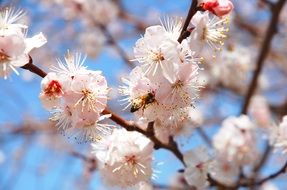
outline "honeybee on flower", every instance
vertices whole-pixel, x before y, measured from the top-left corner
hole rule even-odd
[[[155,96],[153,92],[148,92],[148,93],[144,95],[134,99],[132,102],[131,106],[131,110],[130,110],[132,113],[142,108],[143,109],[145,109],[145,107],[154,102],[155,102]]]

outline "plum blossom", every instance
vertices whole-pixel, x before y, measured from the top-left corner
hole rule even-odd
[[[29,54],[32,49],[40,47],[46,43],[47,42],[45,37],[44,37],[42,33],[39,34],[31,38],[25,38],[24,34],[14,34],[2,36],[0,36],[0,74],[6,79],[11,71],[14,71],[18,76],[19,74],[17,70],[15,68],[23,66],[29,62]]]
[[[19,10],[15,11],[14,9],[10,8],[6,8],[0,12],[0,76],[4,77],[6,80],[11,71],[14,71],[18,76],[19,74],[16,68],[23,66],[29,62],[29,52],[35,48],[38,48],[44,45],[47,41],[43,34],[41,33],[30,38],[26,38],[26,33],[27,25],[19,24],[18,22],[23,15],[23,11]]]
[[[58,81],[58,76],[55,74],[57,73],[50,72],[52,73],[48,73],[47,76],[44,77],[41,83],[41,89],[42,89],[39,97],[41,100],[44,107],[49,110],[56,106],[60,104],[60,99],[63,95],[64,93],[62,88],[62,84]]]
[[[198,93],[200,86],[197,81],[198,77],[199,67],[197,64],[182,64],[184,65],[179,65],[177,69],[173,70],[173,72],[168,74],[168,81],[162,82],[161,86],[161,90],[159,90],[159,96],[162,97],[162,102],[163,104],[173,106],[171,105],[176,105],[181,108],[186,107],[195,102],[193,101],[198,97]]]
[[[126,97],[122,100],[126,105],[127,103],[126,108],[131,107],[131,112],[133,112],[137,113],[138,118],[146,119],[147,121],[151,121],[156,119],[157,115],[163,108],[162,109],[163,106],[157,102],[156,97],[156,91],[158,88],[156,84],[152,83],[150,79],[145,76],[141,68],[142,67],[135,67],[127,78],[122,78],[122,82],[126,85],[125,86],[121,86],[119,92]]]
[[[165,18],[162,22],[163,26],[159,25],[151,26],[146,29],[144,36],[137,41],[134,48],[134,52],[135,60],[139,62],[145,74],[146,75],[151,78],[155,78],[162,75],[167,78],[169,78],[169,74],[173,72],[176,67],[181,64],[197,62],[199,61],[194,56],[195,53],[189,48],[187,40],[183,40],[180,44],[177,40],[180,34],[181,29],[182,25],[182,20],[178,19],[169,18]]]
[[[175,40],[170,38],[167,32],[163,26],[157,25],[155,26],[151,26],[146,29],[145,34],[142,38],[137,41],[134,50],[134,54],[137,61],[141,63],[146,74],[153,76],[162,74],[166,74],[167,70],[172,69],[173,64],[171,64],[171,59],[178,55],[177,49],[177,45],[180,44]]]
[[[127,97],[122,100],[127,104],[126,108],[131,107],[131,112],[134,112],[138,119],[146,122],[158,120],[157,122],[164,126],[172,125],[175,126],[188,118],[188,109],[197,97],[197,93],[199,89],[199,85],[197,85],[198,65],[190,63],[181,65],[177,68],[180,71],[170,74],[170,77],[175,79],[170,82],[163,76],[157,76],[158,80],[154,79],[151,79],[143,72],[142,67],[135,67],[128,77],[121,79],[126,85],[120,87],[120,93]]]
[[[107,102],[107,94],[108,92],[107,83],[105,79],[101,74],[101,72],[97,71],[90,71],[85,74],[83,74],[75,75],[71,81],[70,86],[70,90],[67,90],[67,101],[72,104],[74,108],[79,109],[78,111],[81,112],[87,111],[88,112],[100,113],[105,109]]]
[[[224,184],[232,186],[233,185],[237,182],[237,179],[239,175],[240,169],[240,168],[236,163],[235,165],[232,161],[228,161],[224,156],[225,155],[220,155],[217,155],[210,165],[209,172],[212,178]]]
[[[57,74],[66,76],[73,77],[78,74],[83,73],[85,73],[87,70],[85,66],[83,66],[86,57],[81,57],[83,56],[79,53],[72,54],[68,51],[64,58],[64,61],[60,60],[62,59],[57,59],[58,66],[52,66],[51,70]]]
[[[112,186],[118,186],[124,188],[135,186],[141,182],[149,182],[152,176],[153,171],[152,168],[152,163],[153,143],[149,139],[145,137],[141,134],[137,132],[129,132],[124,129],[114,129],[111,135],[107,136],[101,141],[97,143],[92,143],[93,152],[99,163],[99,168],[100,174],[107,185]]]
[[[228,17],[220,18],[207,12],[197,12],[193,17],[191,21],[191,25],[193,25],[189,27],[193,28],[190,37],[190,45],[192,50],[199,54],[205,47],[210,47],[208,48],[215,51],[219,51],[223,48],[221,48],[224,44],[224,39],[227,37],[226,33],[230,30],[227,26],[227,25],[229,21]]]
[[[207,175],[210,164],[210,157],[207,150],[203,147],[199,147],[189,152],[184,155],[184,160],[187,166],[187,167],[184,172],[184,176],[188,184],[197,188],[198,189],[202,189],[208,186]]]
[[[228,14],[232,11],[234,7],[232,2],[229,0],[200,0],[198,5],[202,7],[202,9],[207,10],[211,12],[217,16],[223,16]]]
[[[224,120],[222,126],[217,134],[213,137],[213,144],[218,154],[223,155],[227,161],[231,162],[240,166],[247,164],[251,164],[255,162],[258,155],[256,143],[255,128],[254,124],[250,121],[249,117],[245,115],[241,115],[240,117],[230,117]]]
[[[108,97],[108,90],[107,81],[100,71],[96,71],[88,70],[84,65],[83,67],[84,60],[79,53],[71,54],[69,51],[65,57],[65,61],[58,60],[58,67],[52,67],[52,72],[48,73],[46,77],[42,80],[42,90],[40,94],[40,98],[42,101],[44,107],[49,110],[52,114],[51,120],[57,122],[56,126],[62,133],[70,138],[75,138],[78,142],[97,141],[101,139],[105,135],[110,134],[112,126],[111,125],[100,123],[110,115],[101,115],[102,111],[106,108]]]
[[[19,23],[19,22],[25,14],[23,10],[18,9],[18,10],[11,7],[7,7],[3,9],[2,9],[0,13],[0,36],[4,36],[14,34],[22,34],[24,30],[28,28],[28,26],[21,23]]]

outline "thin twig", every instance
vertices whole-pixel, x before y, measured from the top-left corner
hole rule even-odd
[[[180,35],[178,39],[179,44],[180,43],[186,38],[190,35],[190,33],[187,29],[193,16],[195,15],[198,10],[197,6],[198,2],[198,0],[193,0],[190,6],[190,8],[187,16],[185,21]]]
[[[48,74],[41,69],[35,65],[33,64],[33,60],[31,56],[29,54],[29,63],[28,63],[20,68],[27,70],[28,70],[33,73],[38,75],[39,76],[43,78]]]
[[[275,178],[284,173],[286,173],[287,167],[287,162],[286,162],[283,167],[276,172],[272,174],[265,178],[264,178],[256,183],[257,185],[261,185],[267,181],[271,180]]]
[[[268,30],[267,28],[266,36],[262,45],[262,46],[258,59],[256,66],[256,69],[248,89],[241,113],[246,114],[252,97],[254,93],[257,88],[258,83],[258,79],[262,71],[265,60],[267,57],[271,44],[273,38],[277,32],[277,26],[279,19],[280,13],[286,0],[280,0],[276,3],[272,9],[272,17],[269,23]]]

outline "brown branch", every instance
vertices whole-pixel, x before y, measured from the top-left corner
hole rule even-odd
[[[241,187],[256,187],[261,185],[268,181],[273,179],[277,177],[282,174],[286,173],[287,167],[287,161],[279,170],[272,174],[256,182],[255,183],[253,179],[245,179],[241,181],[240,186]]]
[[[33,64],[33,60],[31,56],[29,54],[29,63],[28,63],[20,68],[27,70],[28,70],[33,73],[38,75],[39,76],[43,78],[48,74],[41,69],[35,65]]]
[[[178,39],[179,44],[180,43],[186,38],[190,35],[190,32],[187,30],[191,20],[194,15],[195,15],[198,10],[197,3],[198,5],[198,0],[192,0],[192,3],[191,3],[189,11],[185,21],[180,35]]]
[[[272,17],[269,24],[266,34],[258,59],[256,69],[248,89],[241,113],[246,114],[252,97],[257,87],[258,83],[258,79],[260,75],[263,68],[264,63],[267,56],[268,55],[272,40],[274,36],[277,32],[277,24],[279,20],[280,13],[286,0],[280,0],[276,3],[272,9]]]
[[[261,185],[266,182],[275,178],[284,173],[286,173],[287,167],[287,162],[286,162],[283,167],[276,172],[272,174],[265,178],[264,178],[256,183],[257,185]]]

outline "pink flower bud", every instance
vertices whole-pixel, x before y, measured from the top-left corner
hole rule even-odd
[[[229,13],[233,10],[233,3],[229,0],[204,0],[201,6],[204,10],[207,10],[218,16],[223,16]]]

